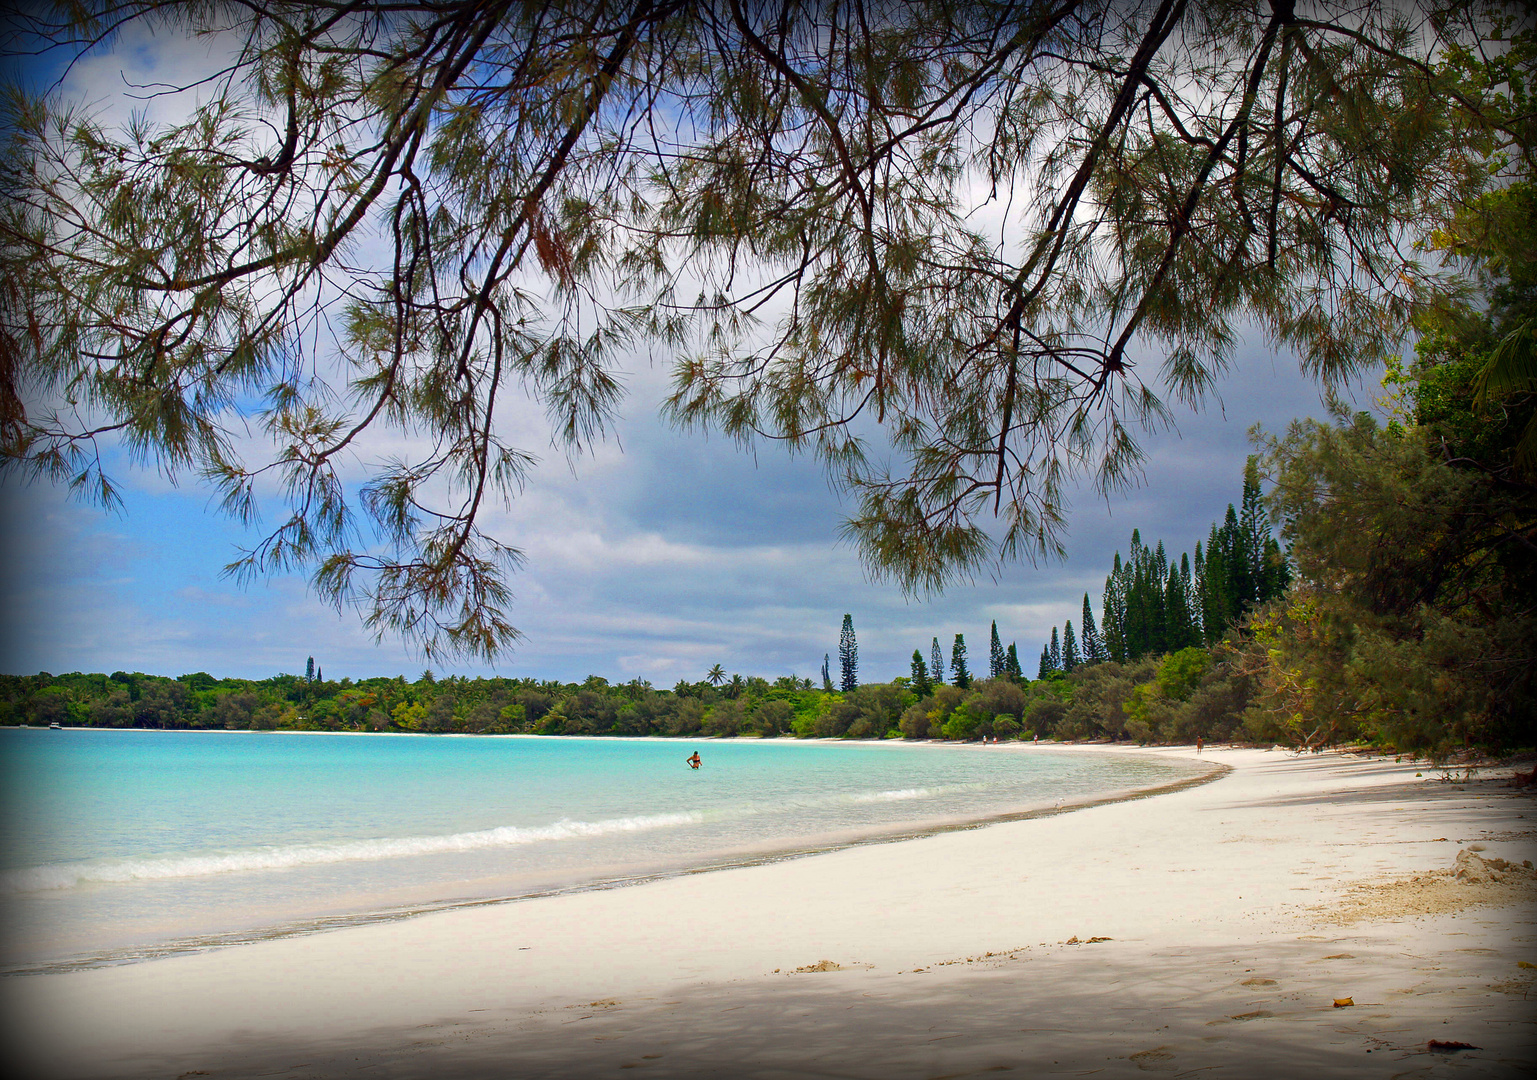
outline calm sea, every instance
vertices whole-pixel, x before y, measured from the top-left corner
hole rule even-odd
[[[391,917],[479,900],[609,884],[992,817],[1185,778],[1201,771],[1191,764],[1031,747],[741,741],[0,729],[3,813],[0,817],[0,966],[13,971],[75,963],[117,963],[187,949]],[[689,770],[684,757],[698,748],[702,769]]]

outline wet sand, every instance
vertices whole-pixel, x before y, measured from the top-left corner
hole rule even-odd
[[[1520,870],[1473,882],[1452,877],[1456,854],[1482,844],[1478,859],[1537,860],[1537,798],[1489,782],[1446,783],[1438,770],[1373,758],[1208,748],[1204,756],[1233,770],[1211,784],[1051,816],[593,892],[473,908],[112,968],[0,979],[10,1056],[29,1075],[52,1077],[590,1076],[923,1077],[986,1075],[1527,1076],[1537,1050],[1537,874]],[[998,747],[999,753],[1093,753],[1097,748]],[[1189,757],[1191,748],[1142,751]]]

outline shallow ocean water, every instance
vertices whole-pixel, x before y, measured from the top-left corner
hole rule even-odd
[[[110,963],[278,933],[296,932],[485,899],[598,886],[995,817],[1188,778],[1202,771],[1194,764],[1024,746],[686,740],[0,729],[0,925],[5,928],[0,963],[13,970],[64,963]],[[684,759],[697,748],[704,768],[691,771]]]

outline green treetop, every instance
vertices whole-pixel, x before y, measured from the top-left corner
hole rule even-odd
[[[1061,649],[1061,668],[1064,673],[1071,673],[1081,662],[1077,640],[1071,620],[1067,620],[1064,625]]]
[[[915,649],[911,661],[909,685],[913,692],[921,698],[929,694],[932,689],[932,683],[920,649]]]
[[[850,692],[858,686],[858,649],[851,614],[844,614],[839,646],[841,678],[840,689],[844,692]]]
[[[1087,592],[1083,599],[1081,627],[1081,647],[1084,663],[1089,664],[1098,663],[1108,658],[1104,654],[1101,640]]]
[[[968,689],[971,684],[971,676],[967,663],[967,648],[962,634],[956,633],[953,644],[950,665],[952,684],[961,689]]]

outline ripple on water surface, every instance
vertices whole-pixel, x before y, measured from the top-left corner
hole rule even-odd
[[[289,733],[101,731],[0,730],[5,814],[0,819],[0,915],[8,929],[4,962],[13,968],[57,961],[116,962],[191,944],[233,940],[484,899],[578,888],[965,822],[1180,781],[1205,771],[1196,763],[1015,745],[995,746],[490,737],[338,736]],[[691,771],[682,760],[697,747],[705,767]]]

